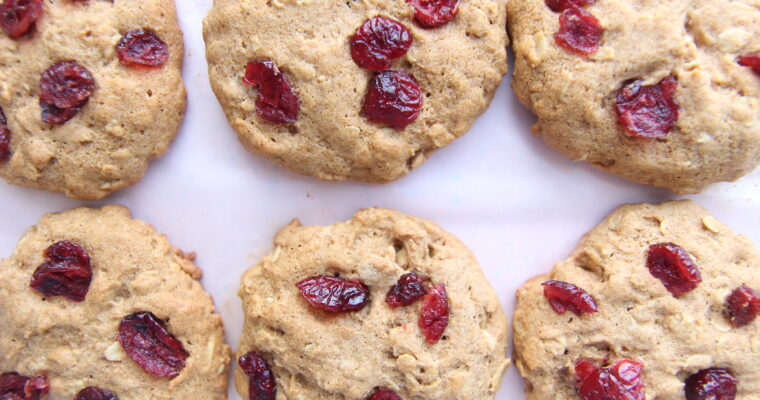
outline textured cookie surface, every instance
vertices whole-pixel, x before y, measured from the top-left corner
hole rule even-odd
[[[684,382],[691,375],[705,368],[726,368],[739,380],[737,400],[747,400],[760,398],[760,319],[740,328],[732,326],[725,314],[725,302],[730,293],[742,284],[760,290],[760,255],[747,237],[736,234],[690,200],[657,205],[642,204],[622,206],[587,235],[569,259],[556,264],[552,272],[532,279],[518,290],[514,322],[515,364],[526,380],[526,395],[529,400],[578,399],[574,366],[579,359],[589,359],[599,363],[606,356],[611,364],[624,358],[643,363],[643,378],[647,399],[684,400]],[[674,296],[649,271],[646,265],[648,246],[662,242],[671,242],[685,249],[701,272],[702,282],[693,290],[679,297]],[[550,279],[568,282],[586,290],[596,301],[599,312],[577,316],[571,312],[559,315],[553,311],[543,293],[542,283]]]
[[[12,153],[8,162],[0,162],[0,176],[10,183],[64,193],[72,198],[99,199],[118,189],[135,183],[145,174],[149,161],[165,152],[178,131],[185,109],[185,92],[181,75],[183,45],[173,1],[159,0],[92,0],[87,2],[64,0],[44,1],[43,14],[32,31],[14,41],[0,31],[0,104],[7,118],[11,136],[10,149]],[[95,88],[88,102],[71,120],[59,125],[42,122],[39,90],[41,74],[55,63],[74,60],[87,69],[94,78]],[[169,58],[164,66],[153,68],[127,66],[119,62],[115,47],[125,32],[143,28],[152,29],[169,48]]]
[[[543,0],[515,0],[507,3],[511,35],[516,56],[513,87],[520,101],[533,110],[539,119],[532,132],[541,137],[552,147],[575,160],[582,160],[636,182],[668,188],[679,193],[699,192],[710,183],[735,180],[753,169],[760,161],[760,76],[737,62],[740,56],[760,52],[760,3],[754,0],[682,0],[665,2],[649,0],[599,0],[584,8],[598,19],[604,30],[598,51],[587,58],[571,53],[556,43],[554,36],[559,28],[559,14],[552,11]],[[648,139],[633,137],[618,123],[614,107],[617,93],[625,81],[640,78],[645,86],[655,84],[670,75],[677,79],[675,100],[681,107],[676,125],[664,139]]]
[[[166,237],[144,222],[130,218],[129,211],[121,206],[108,206],[102,209],[79,208],[58,214],[48,214],[24,235],[11,258],[0,260],[0,320],[4,321],[0,335],[0,373],[15,371],[23,376],[46,375],[50,384],[50,400],[74,399],[76,393],[88,386],[96,386],[110,391],[122,400],[173,399],[226,399],[227,377],[230,352],[224,342],[222,320],[215,313],[211,299],[198,282],[201,272],[189,257],[170,245]],[[139,311],[149,311],[166,323],[167,330],[179,340],[189,356],[179,374],[173,378],[158,378],[146,372],[128,356],[117,339],[122,318]],[[63,297],[45,297],[29,287],[33,272],[43,263],[44,251],[49,245],[62,240],[73,241],[82,246],[90,256],[93,274],[89,290],[83,302],[75,302]]]
[[[245,322],[238,357],[250,351],[258,351],[271,363],[278,385],[278,399],[365,399],[375,387],[389,387],[406,400],[437,399],[493,399],[509,361],[506,357],[507,339],[507,322],[496,296],[470,252],[460,241],[430,222],[389,210],[376,208],[360,211],[348,222],[327,226],[302,227],[296,220],[277,234],[273,252],[244,274],[239,292],[244,304]],[[429,277],[432,284],[445,284],[449,299],[450,319],[442,339],[434,346],[427,343],[417,324],[421,302],[394,309],[386,304],[386,293],[402,274],[415,272]],[[360,280],[370,288],[370,303],[359,312],[330,314],[314,309],[301,296],[295,285],[299,281],[320,274]],[[235,374],[237,389],[245,399],[248,395],[248,380],[238,367]]]
[[[204,22],[204,32],[211,84],[232,126],[246,148],[296,172],[328,180],[350,179],[371,182],[383,182],[397,179],[423,163],[430,153],[450,143],[469,129],[475,118],[486,109],[506,69],[505,2],[493,0],[461,0],[454,20],[439,28],[423,29],[413,22],[414,10],[405,0],[379,1],[360,0],[346,1],[317,1],[217,0]],[[405,71],[413,75],[421,86],[424,104],[416,121],[400,131],[368,121],[361,113],[364,96],[373,73],[358,67],[351,57],[348,40],[364,21],[379,15],[397,19],[410,30],[414,40],[407,54],[394,62],[390,69]],[[284,73],[300,98],[300,113],[296,124],[278,125],[262,120],[255,112],[256,91],[241,81],[247,61],[272,59]]]

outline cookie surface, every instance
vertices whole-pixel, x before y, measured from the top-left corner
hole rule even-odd
[[[584,359],[600,364],[605,357],[610,365],[622,359],[629,359],[643,364],[643,383],[647,399],[684,400],[685,380],[699,371],[708,368],[727,368],[738,381],[737,400],[757,399],[760,394],[760,318],[742,327],[731,326],[726,314],[726,300],[737,287],[745,285],[756,290],[760,289],[760,255],[747,237],[736,234],[692,201],[679,201],[659,205],[641,204],[622,206],[586,235],[570,258],[555,265],[551,273],[533,278],[518,290],[514,323],[515,363],[526,382],[526,395],[529,400],[558,399],[579,399],[576,389],[575,363]],[[647,266],[648,246],[662,242],[673,243],[686,250],[701,274],[701,282],[692,290],[678,296],[671,294],[662,282],[652,275]],[[553,310],[543,292],[542,283],[549,280],[565,281],[582,288],[595,299],[599,311],[579,316],[570,312],[560,315]]]
[[[218,0],[204,21],[204,32],[211,84],[232,126],[247,149],[295,172],[328,180],[352,179],[376,183],[389,181],[402,177],[421,164],[434,150],[446,146],[469,129],[475,118],[486,109],[506,69],[505,2],[493,0],[461,0],[455,18],[439,28],[423,29],[413,21],[414,9],[404,0],[379,2],[359,1],[253,1]],[[392,17],[408,28],[414,40],[406,55],[395,60],[390,69],[408,72],[419,82],[424,103],[416,121],[400,130],[369,121],[362,113],[362,106],[373,72],[361,68],[353,61],[348,40],[365,21],[376,16]],[[301,100],[297,122],[290,124],[277,124],[265,121],[256,114],[256,90],[242,82],[247,62],[258,60],[273,60],[285,75]]]
[[[678,193],[697,193],[710,183],[735,180],[752,170],[760,161],[760,76],[749,67],[738,63],[742,56],[760,53],[760,6],[753,0],[649,1],[599,0],[582,8],[597,19],[603,29],[598,50],[587,57],[573,53],[556,43],[554,35],[560,30],[560,13],[552,11],[546,3],[563,3],[555,0],[517,0],[508,2],[509,28],[516,57],[513,86],[519,100],[539,117],[532,131],[550,146],[574,160],[581,160],[635,182],[668,188]],[[618,93],[627,81],[638,80],[645,86],[655,85],[670,76],[677,80],[674,99],[678,106],[677,119],[665,137],[656,138],[637,137],[628,132],[618,120],[615,109]]]
[[[277,234],[274,251],[243,275],[239,293],[244,303],[245,325],[237,357],[252,351],[260,352],[271,365],[278,387],[278,399],[366,399],[376,387],[389,387],[404,399],[493,399],[509,362],[506,357],[507,339],[507,321],[496,296],[469,250],[457,239],[428,221],[385,209],[374,208],[357,212],[350,221],[329,226],[302,227],[296,220]],[[409,306],[391,308],[386,302],[386,294],[402,275],[411,272],[426,276],[432,285],[445,284],[450,308],[449,322],[440,341],[432,345],[427,343],[417,323],[423,299]],[[369,303],[359,311],[334,313],[318,310],[305,301],[295,284],[316,274],[361,280],[370,290]],[[235,373],[237,390],[245,399],[248,395],[248,379],[238,367]]]
[[[123,400],[138,399],[226,399],[227,378],[230,351],[224,342],[222,320],[214,311],[212,300],[198,282],[201,272],[189,257],[170,245],[166,237],[144,222],[130,218],[129,211],[122,206],[107,206],[101,209],[79,208],[57,214],[48,214],[34,227],[29,229],[10,258],[0,260],[0,319],[4,322],[0,334],[0,373],[16,372],[24,376],[45,375],[50,385],[49,400],[73,399],[80,390],[92,386],[108,390]],[[150,312],[163,322],[169,333],[179,340],[188,355],[179,374],[172,378],[160,378],[148,373],[126,353],[119,340],[120,324],[124,317],[140,311]],[[29,286],[32,276],[47,259],[45,249],[61,240],[75,242],[85,250],[91,260],[92,278],[86,297],[81,303],[59,296],[46,296]]]
[[[155,0],[130,1],[122,0],[100,0],[80,1],[57,0],[45,2],[35,28],[17,39],[11,39],[6,33],[0,32],[0,106],[4,112],[11,135],[9,159],[0,163],[0,176],[10,183],[64,193],[68,196],[87,200],[98,199],[118,189],[135,183],[145,174],[150,160],[165,153],[178,130],[183,117],[186,103],[181,73],[183,54],[183,44],[173,1]],[[72,119],[60,124],[46,123],[41,119],[40,88],[41,75],[51,66],[62,61],[75,61],[91,73],[95,87],[88,101]],[[121,62],[115,48],[124,34],[137,29],[151,29],[168,47],[169,56],[164,65],[155,67],[126,65]]]

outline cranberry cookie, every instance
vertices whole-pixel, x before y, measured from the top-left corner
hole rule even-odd
[[[516,58],[513,86],[519,100],[539,117],[532,131],[552,147],[575,160],[581,160],[636,182],[668,188],[677,193],[697,193],[713,182],[736,180],[760,164],[760,7],[755,0],[688,0],[666,1],[580,0],[514,0],[507,3],[511,35]]]
[[[562,399],[599,400],[617,399],[634,400],[750,400],[760,398],[760,317],[760,255],[747,237],[736,234],[691,200],[658,204],[639,204],[622,206],[586,235],[570,258],[557,264],[551,273],[533,278],[518,290],[514,322],[515,364],[525,379],[527,400]]]
[[[243,275],[239,293],[243,301],[245,318],[244,330],[237,354],[239,367],[235,374],[237,389],[243,398],[272,399],[278,398],[335,400],[342,399],[466,399],[470,400],[493,399],[509,362],[506,356],[508,324],[497,297],[471,253],[459,240],[428,221],[385,209],[373,208],[357,212],[348,222],[327,226],[302,227],[296,220],[276,234],[273,251]]]
[[[422,164],[433,151],[447,145],[467,131],[475,120],[487,107],[506,70],[505,2],[496,0],[398,0],[377,2],[330,0],[326,1],[268,0],[217,0],[204,22],[204,35],[212,87],[239,139],[248,150],[296,172],[332,181],[350,179],[376,183],[396,180]]]
[[[181,75],[183,44],[173,1],[157,0],[130,1],[126,0],[4,0],[0,6],[0,109],[0,176],[10,183],[64,193],[71,197],[89,200],[99,199],[118,189],[136,183],[145,174],[150,160],[165,153],[178,130],[185,110],[185,92]]]
[[[202,272],[188,255],[171,246],[166,237],[144,222],[132,219],[126,207],[107,206],[101,209],[79,208],[61,213],[47,215],[23,237],[11,258],[0,260],[0,320],[4,322],[0,335],[0,398],[21,399],[31,400],[44,393],[50,394],[42,399],[101,400],[162,399],[225,400],[230,352],[224,342],[222,321],[215,312],[211,299],[198,282]]]

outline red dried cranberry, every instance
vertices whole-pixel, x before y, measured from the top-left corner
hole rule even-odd
[[[7,121],[4,112],[2,108],[0,108],[0,163],[5,162],[9,159],[11,154],[10,149],[11,133],[7,125]]]
[[[369,300],[369,288],[357,279],[347,280],[336,277],[319,275],[297,282],[296,286],[300,291],[303,297],[313,306],[326,311],[331,312],[358,311],[365,307]]]
[[[15,39],[20,37],[29,31],[34,26],[37,19],[41,16],[43,8],[42,0],[5,0],[0,6],[0,17],[1,15],[0,25],[9,37]]]
[[[577,363],[575,367],[578,393],[581,400],[645,400],[645,393],[642,375],[643,364],[627,359],[622,359],[607,368],[600,368],[588,360],[583,360]]]
[[[375,391],[365,400],[401,400],[403,399],[392,390],[387,388],[376,388]]]
[[[42,395],[46,394],[49,390],[49,384],[45,376],[38,375],[31,378],[20,375],[14,372],[0,374],[0,399],[5,400],[39,400]]]
[[[129,66],[136,66],[158,67],[164,65],[167,61],[169,57],[169,49],[165,42],[160,39],[155,32],[149,29],[137,29],[125,33],[116,45],[116,52],[122,64]]]
[[[185,366],[185,361],[188,355],[180,341],[167,331],[163,322],[150,312],[136,312],[124,318],[120,323],[118,339],[128,356],[148,373],[158,377],[176,377]]]
[[[760,53],[752,53],[740,57],[738,63],[743,66],[751,68],[755,75],[760,76]]]
[[[583,289],[569,283],[555,280],[543,282],[544,294],[553,310],[559,314],[564,314],[568,309],[577,315],[597,312],[597,306],[594,298]]]
[[[274,400],[276,397],[277,388],[274,376],[268,363],[260,354],[253,352],[249,352],[238,359],[239,365],[243,371],[249,378],[249,400]]]
[[[448,324],[449,318],[449,305],[447,295],[444,284],[440,284],[431,288],[428,294],[424,297],[418,322],[418,324],[429,344],[434,344],[438,342],[442,336]]]
[[[387,294],[386,299],[387,304],[394,308],[401,306],[407,306],[412,304],[427,293],[422,276],[413,272],[402,275],[396,284],[391,287]]]
[[[120,400],[117,396],[107,390],[96,387],[88,387],[81,390],[76,396],[75,400]]]
[[[738,380],[732,376],[728,370],[721,368],[710,368],[701,370],[687,379],[685,383],[685,394],[687,400],[734,400],[737,392],[737,388]]]
[[[362,68],[379,71],[387,69],[391,66],[392,60],[406,54],[412,43],[413,39],[408,29],[398,21],[382,16],[377,16],[366,21],[356,31],[350,40],[351,54],[356,64]]]
[[[752,289],[746,286],[740,286],[730,294],[726,301],[727,309],[730,321],[735,327],[739,327],[747,325],[753,321],[760,313],[760,295]]]
[[[403,71],[381,71],[371,81],[363,105],[364,114],[370,121],[388,125],[400,131],[416,120],[423,105],[423,100],[419,85],[413,76]]]
[[[598,50],[600,41],[604,30],[599,21],[589,12],[584,9],[576,7],[572,7],[565,10],[560,14],[559,19],[560,28],[558,33],[554,34],[555,42],[569,51],[581,55],[590,55],[594,53]]]
[[[41,118],[43,122],[53,124],[61,124],[66,122],[75,116],[82,108],[82,106],[78,106],[70,108],[59,108],[49,104],[40,101],[41,113]]]
[[[92,278],[92,269],[89,255],[79,244],[69,241],[59,241],[48,247],[44,253],[45,261],[34,272],[29,286],[48,297],[57,296],[65,297],[76,302],[80,302],[84,300],[89,288]]]
[[[256,112],[261,118],[274,123],[287,124],[296,122],[300,106],[298,95],[294,91],[287,78],[277,67],[272,60],[248,62],[243,82],[247,85],[258,88],[258,95],[256,101]]]
[[[687,251],[680,247],[672,243],[660,243],[650,246],[649,249],[646,264],[651,274],[662,282],[668,291],[675,296],[682,295],[696,288],[698,283],[702,281],[700,272]]]
[[[665,138],[675,125],[679,116],[679,106],[675,99],[675,93],[678,83],[674,77],[670,76],[665,78],[655,85],[649,86],[642,85],[643,81],[638,79],[626,81],[617,94],[615,108],[619,123],[625,128],[628,133],[636,137],[649,138]]]
[[[406,0],[410,2],[415,10],[415,21],[424,28],[433,28],[441,26],[452,20],[456,16],[459,0]]]
[[[70,108],[83,105],[93,93],[95,87],[95,83],[93,78],[89,71],[75,61],[64,61],[55,64],[42,73],[40,81],[40,91],[39,96],[41,101],[59,108]]]
[[[546,5],[552,10],[556,12],[561,12],[567,9],[577,7],[584,7],[591,4],[596,2],[596,0],[545,0]]]

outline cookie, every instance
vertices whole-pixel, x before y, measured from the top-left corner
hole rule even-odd
[[[685,1],[557,0],[514,0],[507,5],[515,59],[513,87],[519,100],[539,117],[532,131],[550,146],[574,160],[581,160],[635,182],[667,188],[677,193],[698,193],[711,183],[736,180],[756,167],[760,160],[760,9],[754,0]]]
[[[532,278],[518,290],[513,329],[515,364],[525,380],[527,400],[600,399],[607,398],[681,400],[728,399],[747,400],[760,398],[760,318],[755,318],[760,311],[760,254],[746,236],[736,234],[691,200],[659,204],[636,204],[622,206],[586,235],[570,258],[555,265],[552,272]],[[609,387],[608,392],[619,397],[599,397],[597,393],[604,384]]]
[[[428,221],[386,209],[372,208],[357,212],[351,220],[329,226],[302,227],[296,219],[275,236],[273,252],[243,274],[239,292],[245,316],[242,338],[237,353],[239,367],[235,373],[236,385],[241,397],[248,398],[249,390],[267,398],[276,390],[278,399],[394,399],[389,392],[403,399],[493,399],[510,360],[506,357],[508,324],[497,297],[471,253],[459,240]]]
[[[349,179],[377,183],[398,179],[423,163],[433,151],[445,146],[468,131],[473,122],[487,107],[506,70],[505,2],[494,0],[446,0],[433,3],[399,0],[378,2],[342,1],[250,0],[221,0],[216,2],[204,21],[204,33],[211,85],[229,121],[245,148],[297,173],[332,181]]]
[[[173,1],[79,0],[7,0],[1,5],[0,34],[0,117],[0,165],[0,177],[14,184],[64,193],[70,197],[88,200],[99,199],[114,191],[139,181],[146,172],[150,160],[165,153],[177,133],[184,114],[186,99],[182,78],[183,42]],[[14,15],[21,21],[14,24]]]
[[[193,262],[194,255],[185,254],[175,248],[149,224],[132,218],[127,207],[107,206],[101,209],[81,208],[45,215],[38,225],[29,229],[10,258],[0,260],[0,320],[4,321],[0,335],[0,394],[13,383],[35,387],[38,393],[50,392],[47,399],[95,400],[113,397],[95,397],[91,392],[106,391],[121,399],[226,399],[230,350],[224,342],[222,320],[215,312],[211,298],[200,285],[201,270]]]

